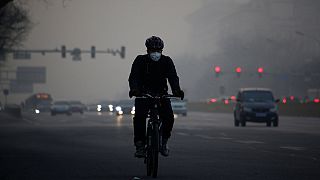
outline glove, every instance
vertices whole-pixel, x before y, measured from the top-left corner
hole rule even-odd
[[[184,92],[181,90],[175,90],[174,92],[173,90],[173,95],[177,97],[180,97],[182,101],[184,98]]]
[[[129,91],[129,97],[132,98],[134,96],[139,97],[137,96],[141,96],[141,92],[137,89],[133,89]]]

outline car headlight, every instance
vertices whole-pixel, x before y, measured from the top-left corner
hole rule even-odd
[[[122,110],[120,106],[118,106],[114,109],[116,109],[116,111],[121,111]]]
[[[113,105],[108,105],[110,113],[111,112],[113,111]]]
[[[38,114],[40,113],[40,110],[36,109],[35,108],[35,113]]]
[[[119,116],[120,115],[123,115],[123,111],[119,110],[121,111],[118,111]]]
[[[250,112],[252,111],[252,109],[247,107],[243,107],[243,111]]]

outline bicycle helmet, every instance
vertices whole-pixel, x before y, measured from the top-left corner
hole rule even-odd
[[[162,49],[164,48],[164,44],[162,40],[161,39],[161,38],[155,36],[151,36],[153,37],[148,38],[145,43],[145,45],[147,48],[148,49]]]

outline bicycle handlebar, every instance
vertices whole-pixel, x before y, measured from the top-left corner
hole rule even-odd
[[[142,98],[157,99],[180,99],[180,97],[175,96],[171,94],[164,95],[160,96],[151,96],[153,95],[146,93],[144,93],[140,96],[136,96],[136,98]]]

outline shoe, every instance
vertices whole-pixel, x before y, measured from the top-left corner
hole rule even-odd
[[[169,149],[167,144],[168,140],[169,139],[163,138],[162,140],[162,144],[160,148],[160,153],[161,155],[166,157],[169,156]]]
[[[141,141],[139,141],[135,143],[136,148],[135,157],[140,158],[144,158],[145,156],[145,146],[143,142]]]

